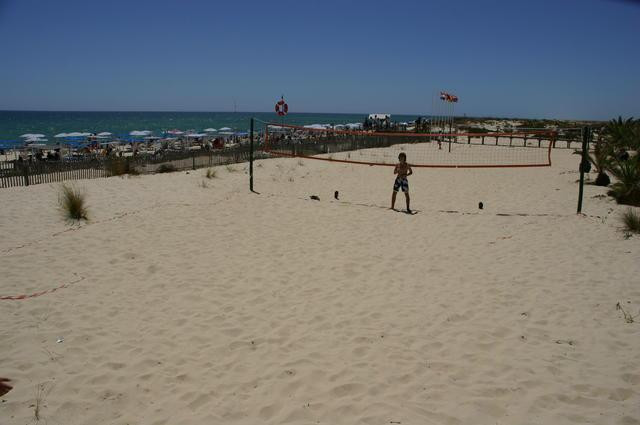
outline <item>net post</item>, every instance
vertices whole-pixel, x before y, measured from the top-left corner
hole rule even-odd
[[[582,130],[582,153],[580,165],[579,169],[580,173],[579,192],[577,211],[578,215],[582,212],[583,192],[584,180],[584,175],[587,170],[588,160],[588,146],[590,134],[590,127],[586,126]]]
[[[254,139],[254,120],[253,116],[250,120],[250,133],[249,137],[250,141],[249,162],[249,181],[250,191],[252,192],[254,191],[253,180],[253,161]]]

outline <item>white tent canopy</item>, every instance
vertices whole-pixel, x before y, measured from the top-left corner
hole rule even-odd
[[[383,120],[390,119],[392,115],[388,114],[369,114],[368,118],[374,120]]]
[[[206,132],[214,132],[218,131],[217,129],[213,128],[208,128],[203,130]]]

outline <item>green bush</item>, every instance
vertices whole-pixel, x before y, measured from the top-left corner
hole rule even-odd
[[[88,215],[85,200],[85,194],[78,190],[66,185],[62,185],[59,197],[59,203],[62,211],[65,218],[73,221],[88,220]]]

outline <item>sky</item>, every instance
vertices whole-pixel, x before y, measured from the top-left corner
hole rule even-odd
[[[441,90],[457,95],[456,115],[575,119],[609,119],[619,115],[640,117],[640,2],[615,0],[496,0],[384,1],[280,0],[276,1],[134,0],[0,0],[0,110],[147,111],[232,111],[236,104],[239,111],[271,111],[282,93],[293,112],[431,114],[442,105],[432,99]]]

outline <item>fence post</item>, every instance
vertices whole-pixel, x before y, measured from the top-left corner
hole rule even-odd
[[[577,210],[577,213],[580,214],[582,210],[583,193],[584,179],[584,174],[589,171],[590,165],[588,158],[588,147],[590,135],[590,127],[584,126],[582,134],[582,153],[581,160],[579,168],[580,173],[579,194]]]
[[[23,173],[25,186],[29,186],[29,165],[26,161],[23,165]]]
[[[250,134],[249,138],[250,140],[249,161],[249,177],[250,191],[252,192],[254,191],[253,184],[253,160],[254,138],[254,120],[253,116],[250,120]]]

